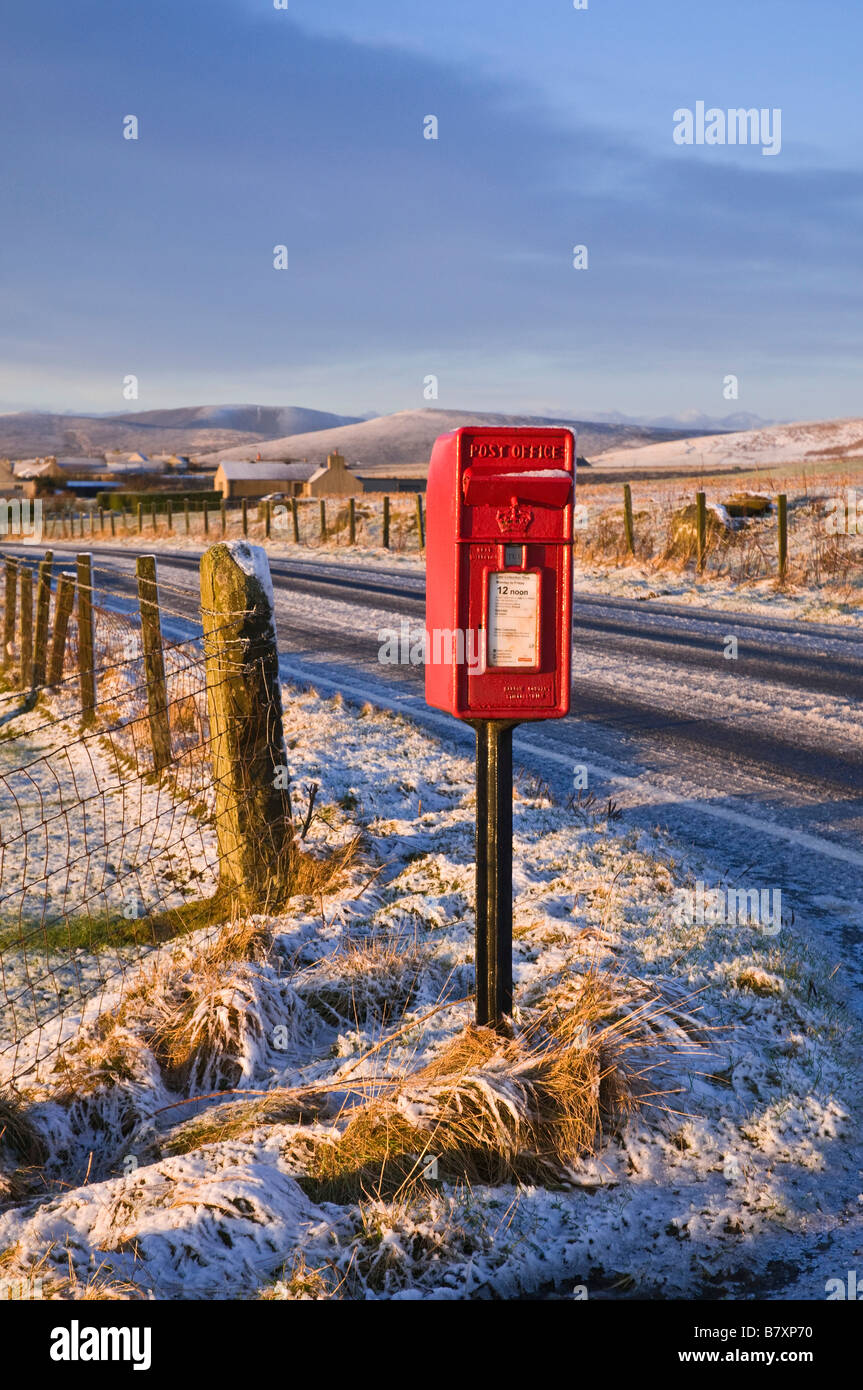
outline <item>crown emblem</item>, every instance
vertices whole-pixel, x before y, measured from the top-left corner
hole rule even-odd
[[[527,506],[520,504],[516,498],[512,498],[510,506],[497,509],[496,516],[498,525],[502,533],[512,532],[523,533],[528,529],[533,519],[533,511]]]

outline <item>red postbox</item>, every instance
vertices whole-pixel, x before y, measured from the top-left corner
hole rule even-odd
[[[432,453],[427,488],[426,572],[426,702],[472,724],[476,734],[476,850],[475,951],[477,1025],[501,1028],[513,1005],[512,939],[512,729],[521,722],[563,717],[569,710],[572,633],[572,539],[576,441],[569,429],[464,427],[437,439]]]
[[[439,437],[432,451],[427,487],[426,702],[464,720],[540,720],[563,717],[569,711],[572,608],[572,546],[576,443],[569,429],[465,427]]]

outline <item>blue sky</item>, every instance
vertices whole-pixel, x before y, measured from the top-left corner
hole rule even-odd
[[[5,80],[0,91],[0,170],[6,195],[0,235],[0,409],[122,410],[230,400],[296,404],[349,413],[422,408],[424,378],[437,376],[440,406],[590,415],[612,410],[654,417],[694,409],[720,416],[740,409],[779,419],[860,414],[862,157],[859,68],[863,11],[840,0],[730,0],[721,8],[679,0],[593,0],[580,12],[567,0],[290,0],[287,12],[267,0],[47,0],[8,9],[4,19]],[[714,107],[781,108],[782,151],[767,158],[759,146],[675,145],[672,114],[699,101]],[[123,117],[138,116],[139,140],[123,140]],[[589,269],[571,267],[575,244],[588,246]],[[288,245],[289,269],[272,268],[277,244]],[[423,139],[423,117],[438,117],[438,140]],[[123,379],[138,377],[138,401],[123,400]],[[738,400],[722,396],[727,375],[739,378]]]

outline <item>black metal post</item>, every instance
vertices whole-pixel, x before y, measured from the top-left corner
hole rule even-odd
[[[476,737],[476,933],[475,937],[476,1023],[500,1029],[505,1015],[511,1014],[513,989],[512,978],[512,732],[519,720],[484,720],[474,722]]]

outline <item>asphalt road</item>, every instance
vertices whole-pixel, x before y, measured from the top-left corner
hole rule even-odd
[[[599,797],[612,797],[631,824],[665,830],[704,860],[705,876],[741,886],[781,888],[786,912],[833,955],[849,988],[848,1005],[860,1007],[863,858],[863,638],[852,629],[660,603],[579,595],[574,606],[574,668],[571,715],[565,720],[521,726],[514,739],[517,763],[547,781],[563,804],[572,789],[575,764],[587,766],[589,787]],[[464,748],[473,735],[454,720],[428,709],[422,695],[422,666],[382,664],[377,657],[387,628],[421,632],[424,608],[424,576],[394,569],[351,569],[327,561],[271,558],[280,649],[285,676],[403,710],[447,741]],[[167,630],[180,637],[196,630],[198,558],[192,553],[159,549],[159,575]],[[116,594],[134,596],[134,548],[94,549],[98,584],[105,580]],[[54,544],[55,568],[64,568],[77,547]],[[726,658],[728,635],[737,637],[737,659]],[[8,552],[33,555],[32,548],[6,546]]]

